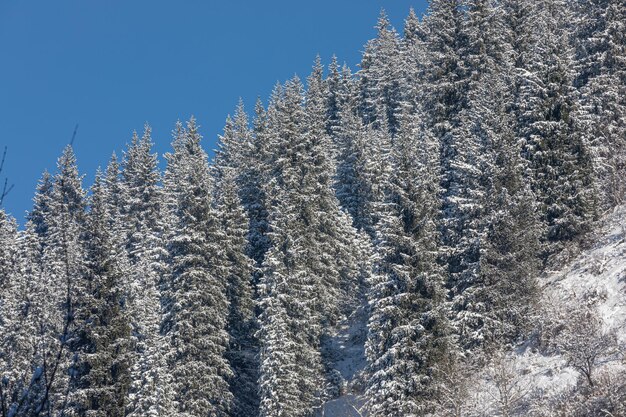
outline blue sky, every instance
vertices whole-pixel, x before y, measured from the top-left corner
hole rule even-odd
[[[205,0],[165,1],[6,0],[0,2],[0,146],[9,146],[3,175],[16,185],[3,206],[21,221],[25,211],[29,210],[37,181],[45,168],[54,172],[57,157],[71,138],[75,125],[79,124],[75,144],[80,171],[86,175],[85,186],[89,185],[98,166],[105,166],[113,150],[120,155],[134,130],[141,131],[145,122],[151,123],[157,151],[161,154],[169,149],[170,133],[177,119],[186,120],[193,114],[199,121],[207,150],[213,149],[227,114],[231,114],[240,96],[251,111],[257,96],[265,100],[277,81],[284,81],[294,75],[307,76],[317,53],[327,64],[334,53],[355,70],[366,41],[375,35],[374,26],[381,8],[385,9],[395,27],[400,30],[411,5],[420,16],[426,9],[426,0],[321,0],[311,1],[263,0]]]

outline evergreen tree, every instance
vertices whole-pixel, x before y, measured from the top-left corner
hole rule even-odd
[[[446,271],[438,264],[439,242],[437,219],[439,210],[438,189],[438,145],[417,115],[410,115],[406,112],[402,118],[401,128],[396,138],[392,154],[393,169],[385,204],[385,214],[378,226],[378,257],[369,297],[371,310],[367,348],[370,376],[367,390],[368,408],[372,416],[404,415],[426,415],[431,412],[436,399],[441,393],[437,368],[451,349],[451,337],[447,316],[444,287]]]
[[[226,355],[233,370],[233,377],[230,381],[231,391],[234,396],[234,406],[232,414],[239,416],[258,416],[258,398],[257,393],[258,365],[256,359],[258,354],[254,334],[256,330],[254,313],[253,286],[254,261],[246,255],[248,244],[249,220],[239,197],[240,194],[249,197],[250,188],[254,187],[255,178],[251,178],[249,168],[244,164],[245,152],[252,143],[243,106],[240,102],[237,110],[234,124],[227,120],[224,134],[220,139],[220,149],[217,154],[214,169],[216,179],[215,202],[217,213],[221,221],[221,228],[224,239],[221,243],[226,259],[227,294],[229,309],[227,330],[229,335],[230,344]]]
[[[85,231],[83,236],[85,263],[82,276],[78,280],[76,300],[74,304],[74,319],[76,328],[70,343],[70,347],[75,356],[70,376],[71,394],[65,414],[72,416],[125,416],[128,389],[130,382],[131,341],[129,319],[124,305],[125,299],[122,283],[124,278],[120,261],[123,249],[112,236],[112,231],[109,226],[110,219],[107,210],[106,195],[101,174],[98,173],[92,191],[90,209],[86,219]]]
[[[6,309],[6,314],[13,327],[4,331],[5,352],[13,352],[12,369],[18,383],[13,385],[14,389],[12,403],[5,403],[5,412],[12,413],[16,417],[36,415],[42,411],[46,402],[46,387],[47,381],[43,372],[45,368],[45,359],[54,358],[54,349],[58,348],[57,336],[51,329],[51,325],[56,319],[56,307],[45,282],[44,249],[48,242],[48,223],[53,184],[51,175],[45,171],[36,190],[33,210],[28,213],[26,228],[18,242],[18,271],[6,299],[11,305]],[[7,386],[4,390],[5,395],[11,391]]]
[[[588,143],[594,157],[595,169],[595,178],[600,194],[602,207],[607,208],[622,202],[626,193],[626,188],[622,180],[626,167],[626,102],[624,99],[626,80],[626,40],[623,23],[626,18],[626,7],[623,2],[612,0],[574,1],[577,19],[575,37],[577,72],[575,80],[580,92],[580,105],[575,111],[574,121],[576,130],[580,132],[583,141]]]
[[[83,268],[85,255],[81,241],[81,234],[85,218],[85,192],[82,187],[82,178],[79,174],[73,149],[67,145],[58,161],[48,211],[45,220],[48,226],[48,234],[43,255],[43,261],[45,278],[49,284],[49,290],[45,308],[55,313],[51,315],[49,326],[50,335],[56,340],[56,344],[50,344],[46,353],[46,361],[47,391],[40,409],[57,413],[65,413],[72,388],[68,376],[76,360],[77,349],[81,343],[75,320],[78,289]]]
[[[16,400],[15,396],[19,395],[20,390],[24,388],[29,376],[30,367],[31,341],[28,333],[21,333],[20,310],[23,304],[19,301],[22,295],[14,291],[22,285],[18,257],[18,250],[19,236],[15,220],[8,216],[4,210],[0,210],[0,331],[2,335],[0,339],[1,352],[0,357],[0,411],[6,415],[12,402]]]
[[[521,90],[522,114],[522,136],[525,140],[524,155],[529,161],[531,169],[530,182],[540,204],[540,210],[545,227],[543,238],[547,244],[546,255],[554,254],[565,241],[569,241],[588,231],[596,211],[596,199],[593,180],[593,160],[586,140],[575,127],[576,99],[573,84],[573,57],[563,17],[567,9],[562,1],[554,2],[541,2],[536,6],[533,24],[543,32],[539,54],[522,83]]]
[[[332,187],[333,171],[329,137],[326,133],[326,110],[321,66],[318,60],[308,81],[309,88],[305,96],[303,86],[297,78],[287,82],[283,94],[275,93],[273,101],[276,108],[268,128],[273,129],[274,148],[278,151],[269,165],[273,168],[268,188],[271,204],[270,221],[272,246],[265,259],[264,275],[262,279],[262,313],[260,317],[261,363],[260,387],[262,416],[285,415],[308,416],[321,399],[322,371],[319,341],[324,323],[333,324],[350,298],[346,292],[359,278],[358,255],[353,246],[358,239],[346,215],[342,213]],[[282,353],[276,346],[279,329],[274,326],[286,326],[287,332],[283,337],[291,353]],[[279,369],[268,365],[279,361],[285,363],[286,368]],[[280,405],[289,402],[289,411],[281,411]],[[274,318],[279,313],[285,317]],[[291,371],[281,374],[287,368]]]
[[[125,153],[121,168],[120,175],[114,174],[118,170],[113,162],[109,167],[109,185],[107,189],[119,206],[119,226],[122,237],[120,244],[125,247],[129,265],[129,278],[127,287],[129,310],[135,348],[129,395],[128,414],[132,416],[166,416],[172,412],[167,372],[164,355],[164,341],[160,334],[161,312],[161,296],[159,289],[164,274],[167,270],[165,244],[163,240],[162,191],[159,185],[160,179],[157,157],[152,151],[153,145],[150,126],[146,125],[141,139],[134,133],[132,141]]]
[[[269,239],[267,235],[268,227],[268,218],[267,203],[264,188],[264,184],[267,177],[268,168],[267,163],[269,150],[268,145],[270,134],[268,130],[268,116],[259,99],[255,107],[255,118],[253,122],[253,136],[252,143],[244,151],[242,164],[247,167],[246,176],[244,181],[240,188],[240,197],[249,219],[248,248],[246,252],[249,257],[255,261],[255,266],[259,269],[255,270],[255,283],[257,282],[264,257],[269,247]]]
[[[301,173],[305,173],[303,158],[309,157],[303,138],[304,129],[303,86],[297,78],[286,83],[283,95],[276,91],[272,103],[275,113],[269,128],[274,129],[272,145],[277,152],[272,163],[273,170],[267,193],[271,200],[270,223],[271,231],[269,235],[272,245],[264,260],[264,272],[261,282],[261,309],[259,338],[261,342],[259,387],[261,404],[260,413],[261,417],[296,416],[307,416],[319,402],[322,379],[321,355],[318,351],[321,321],[320,312],[314,308],[317,287],[314,276],[310,276],[305,266],[302,217],[313,213],[303,210],[306,197],[301,188],[305,179]],[[282,363],[285,367],[277,368],[271,364]],[[294,234],[300,235],[298,239],[294,239]],[[277,340],[279,336],[285,340]]]
[[[44,364],[43,360],[47,348],[52,342],[47,326],[49,319],[44,302],[48,290],[43,279],[41,260],[41,248],[34,224],[29,221],[17,242],[18,257],[16,267],[18,268],[6,297],[7,304],[5,312],[8,325],[3,330],[3,350],[6,354],[5,359],[10,359],[11,376],[4,375],[3,393],[5,398],[12,397],[10,401],[4,401],[4,414],[19,417],[36,415],[41,409],[46,388],[46,381],[43,374]]]
[[[360,95],[359,101],[360,105],[359,113],[363,118],[365,124],[374,124],[379,130],[383,123],[393,137],[399,129],[399,118],[406,89],[406,84],[402,64],[400,39],[395,29],[390,28],[390,23],[384,11],[381,12],[377,25],[377,37],[366,44],[358,74]]]
[[[187,128],[177,127],[178,134],[173,143],[174,152],[166,155],[168,164],[164,180],[165,191],[171,224],[168,239],[168,248],[172,271],[168,285],[168,309],[163,330],[169,342],[169,351],[167,355],[174,395],[175,415],[186,416],[226,416],[231,409],[232,397],[228,382],[232,372],[225,356],[229,341],[226,331],[228,312],[226,292],[227,285],[224,254],[220,244],[224,238],[215,209],[211,206],[212,183],[206,154],[199,144],[201,139],[194,118],[187,123]]]
[[[535,197],[525,179],[528,163],[520,157],[520,144],[514,132],[513,115],[507,113],[507,105],[510,103],[508,77],[487,76],[485,82],[476,86],[472,94],[470,119],[477,121],[465,136],[475,140],[466,143],[466,149],[459,153],[458,177],[466,182],[458,182],[476,193],[461,192],[457,208],[466,215],[461,238],[456,250],[471,249],[456,259],[462,259],[449,283],[453,296],[453,310],[455,314],[455,324],[464,348],[474,348],[479,346],[489,350],[514,340],[526,326],[535,299],[536,285],[534,280],[538,272],[540,222]],[[473,155],[467,152],[469,143],[475,144]]]
[[[419,97],[424,106],[427,125],[432,131],[441,144],[441,151],[442,170],[446,170],[453,153],[449,143],[449,133],[452,128],[458,125],[458,113],[467,106],[467,94],[468,72],[465,56],[467,49],[467,34],[464,28],[464,17],[461,0],[431,0],[429,5],[428,12],[423,21],[423,28],[427,35],[424,45],[425,57],[423,64],[422,79],[423,83]]]

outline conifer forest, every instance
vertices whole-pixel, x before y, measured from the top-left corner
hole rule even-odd
[[[358,68],[314,58],[310,75],[277,84],[269,98],[239,105],[228,118],[213,158],[204,147],[196,119],[174,124],[170,152],[157,156],[148,124],[87,186],[70,145],[59,155],[56,172],[43,172],[24,225],[0,210],[0,417],[335,417],[626,416],[626,42],[626,2],[620,0],[432,0],[424,17],[409,10],[402,30],[394,30],[384,12],[378,17],[376,37],[366,42]]]

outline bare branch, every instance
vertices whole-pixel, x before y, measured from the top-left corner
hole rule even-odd
[[[77,132],[79,125],[80,124],[76,124],[73,132],[72,137],[69,144],[71,145],[69,146],[73,146],[74,141],[76,137]]]
[[[9,179],[5,177],[4,184],[2,189],[2,193],[0,193],[0,206],[2,206],[5,198],[10,192],[14,187],[14,184],[9,185],[8,180]],[[1,161],[0,162],[0,175],[1,175],[4,168],[8,148],[5,145]]]

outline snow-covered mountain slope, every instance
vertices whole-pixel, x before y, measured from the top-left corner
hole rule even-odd
[[[591,238],[591,245],[561,267],[546,272],[539,280],[541,294],[535,332],[531,338],[514,349],[497,356],[488,367],[471,371],[463,407],[463,416],[494,416],[505,415],[502,411],[503,394],[510,402],[509,415],[563,415],[553,410],[580,383],[582,376],[577,369],[569,365],[568,357],[557,345],[556,339],[563,326],[578,310],[593,311],[601,320],[603,334],[613,333],[619,345],[626,346],[626,206],[619,206],[599,222]],[[328,342],[327,346],[334,358],[335,367],[345,382],[339,396],[327,402],[319,415],[326,417],[356,417],[365,415],[361,408],[365,400],[359,395],[358,375],[365,367],[363,344],[365,340],[365,316],[362,311],[337,327],[337,333]],[[595,374],[610,377],[624,371],[623,357],[612,351],[599,359]],[[547,340],[552,334],[556,340]],[[582,327],[586,323],[573,323]]]
[[[575,387],[587,385],[580,371],[570,364],[571,358],[558,343],[565,325],[575,329],[589,328],[588,323],[579,320],[581,311],[590,312],[600,318],[598,333],[585,336],[594,342],[608,334],[612,343],[617,342],[615,348],[610,347],[597,356],[593,379],[603,384],[612,384],[611,379],[622,378],[625,369],[623,353],[626,342],[626,206],[620,206],[598,223],[597,228],[591,237],[593,243],[559,270],[547,271],[539,280],[541,291],[539,306],[541,311],[537,318],[535,335],[515,349],[494,359],[489,367],[480,370],[480,378],[474,379],[469,390],[464,415],[473,416],[528,415],[563,415],[562,404],[576,394]],[[502,412],[503,395],[512,403],[508,414]],[[585,332],[581,332],[579,338],[584,339]],[[594,348],[591,342],[585,349]]]
[[[593,235],[594,243],[590,249],[582,253],[572,262],[560,271],[549,272],[542,280],[544,305],[560,305],[566,308],[570,304],[585,305],[595,308],[602,319],[606,331],[614,331],[621,342],[626,342],[626,206],[618,206],[611,214],[607,215]]]
[[[367,365],[365,354],[365,344],[367,336],[367,305],[362,305],[351,315],[337,325],[329,337],[324,341],[323,348],[324,355],[331,368],[330,372],[332,383],[335,388],[335,397],[326,402],[316,415],[320,417],[359,417],[364,401],[360,395],[363,390],[361,376]]]

